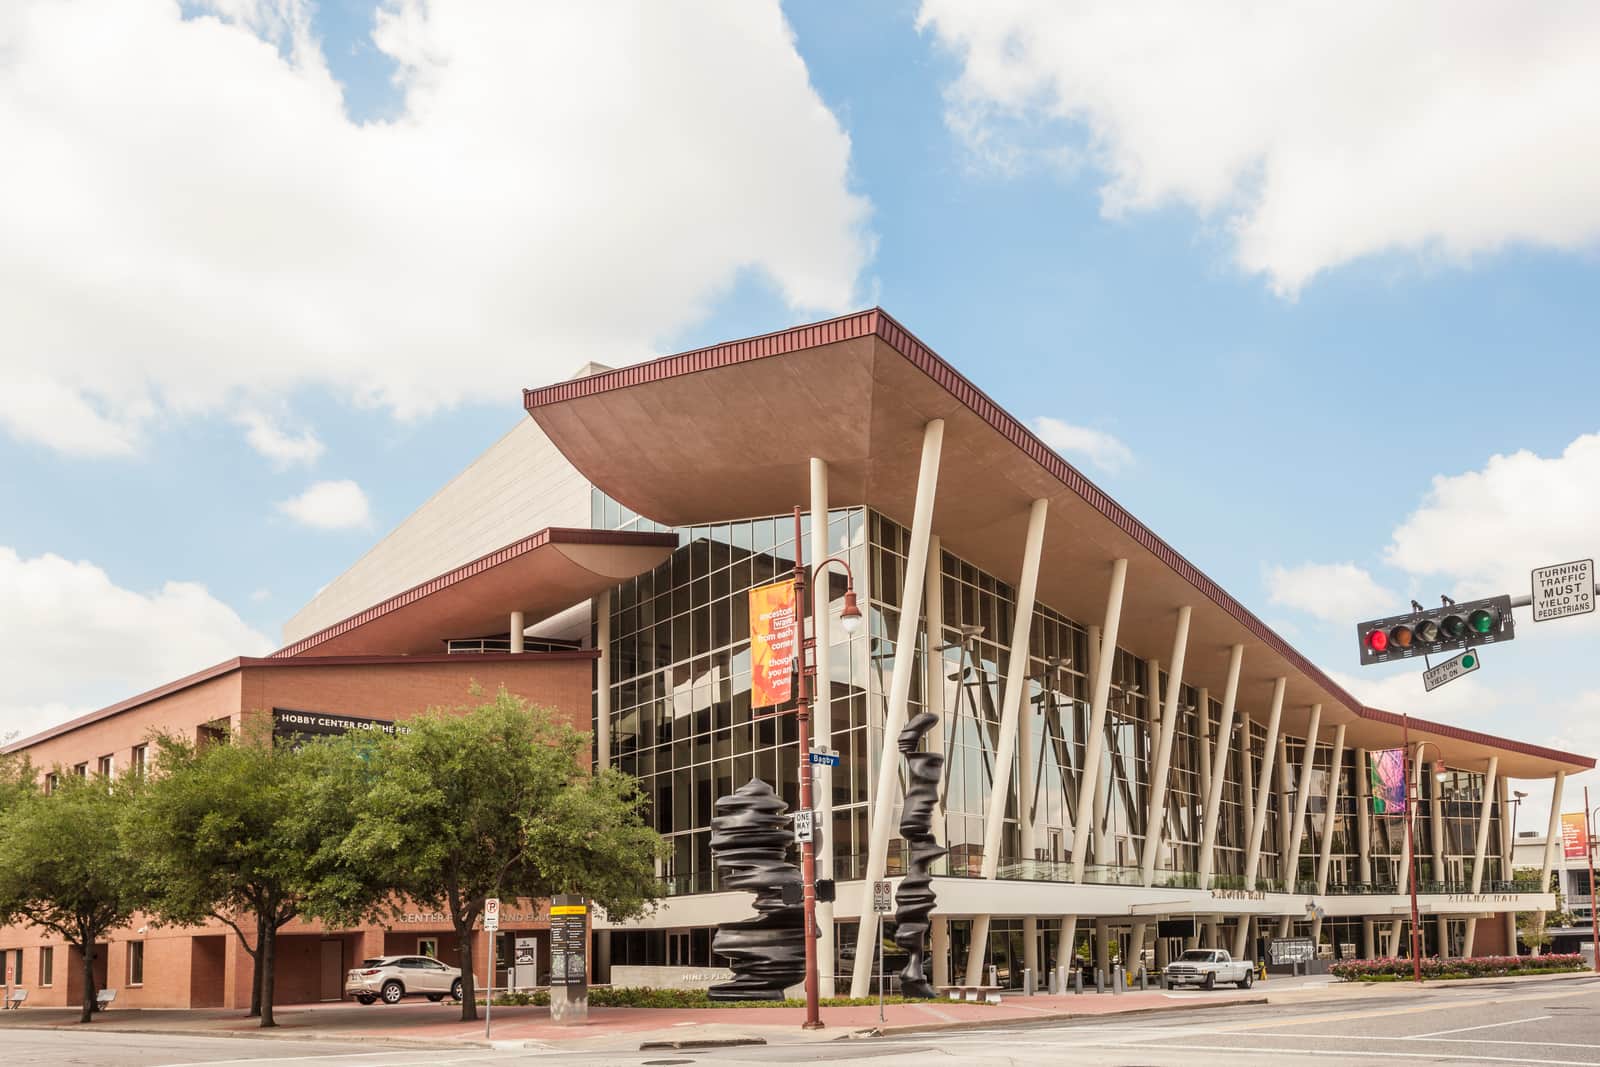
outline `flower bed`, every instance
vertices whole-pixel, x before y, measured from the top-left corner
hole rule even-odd
[[[1549,954],[1540,956],[1493,956],[1445,959],[1426,957],[1419,962],[1424,979],[1445,980],[1581,971],[1586,969],[1586,962],[1580,954]],[[1343,961],[1333,964],[1329,971],[1342,981],[1386,981],[1409,980],[1414,976],[1410,958],[1386,957],[1376,959]]]
[[[621,987],[598,986],[590,988],[588,997],[590,1007],[694,1008],[710,1009],[741,1008],[804,1007],[804,1000],[723,1002],[712,1001],[704,990],[661,989],[646,987]],[[531,992],[497,993],[494,1002],[495,1006],[548,1006],[549,990],[541,989]],[[877,1006],[877,997],[861,998],[834,997],[820,999],[821,1007]],[[927,1001],[911,1001],[899,996],[889,996],[884,999],[884,1004],[923,1003]]]

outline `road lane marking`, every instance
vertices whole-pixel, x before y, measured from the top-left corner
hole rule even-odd
[[[1531,1022],[1548,1020],[1554,1017],[1550,1015],[1543,1015],[1522,1019],[1510,1020],[1481,1025],[1458,1028],[1411,1036],[1418,1040],[1439,1037],[1446,1035]]]
[[[1156,1051],[1232,1052],[1237,1053],[1275,1054],[1294,1056],[1351,1057],[1348,1049],[1309,1049],[1293,1047],[1263,1047],[1202,1045],[1082,1043],[1078,1047],[1095,1047],[1120,1050],[1137,1049]],[[1449,1054],[1450,1062],[1488,1062],[1536,1065],[1555,1067],[1594,1067],[1594,1061],[1539,1060],[1522,1057],[1508,1057]],[[1364,1058],[1407,1059],[1438,1059],[1439,1055],[1422,1052],[1391,1052],[1363,1050],[1359,1055]]]

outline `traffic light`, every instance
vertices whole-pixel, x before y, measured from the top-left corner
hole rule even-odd
[[[1357,629],[1362,666],[1511,640],[1516,636],[1509,594],[1460,604],[1448,603],[1440,607],[1359,623]]]

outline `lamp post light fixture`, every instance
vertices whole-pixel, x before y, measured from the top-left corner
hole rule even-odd
[[[1414,807],[1420,805],[1420,780],[1414,783],[1410,781],[1412,776],[1408,773],[1407,778],[1405,815],[1409,861],[1410,944],[1414,981],[1420,983],[1422,979],[1420,965],[1420,927],[1418,907],[1417,862],[1414,827]],[[1419,741],[1413,753],[1409,737],[1409,715],[1403,717],[1403,748],[1409,765],[1420,763],[1423,749],[1429,745],[1433,745],[1440,764],[1443,757],[1437,743],[1427,740]],[[1441,784],[1446,774],[1442,767],[1433,776]]]
[[[837,564],[845,573],[846,585],[840,623],[846,634],[858,633],[863,620],[854,589],[852,572],[847,559],[828,556],[807,569],[802,558],[802,511],[797,505],[794,509],[795,550],[793,578],[795,584],[797,680],[796,705],[798,731],[800,811],[812,812],[811,742],[810,733],[812,695],[811,682],[814,661],[809,655],[815,649],[815,634],[807,636],[807,626],[813,614],[810,579],[820,574],[830,565]],[[804,978],[806,1011],[803,1029],[820,1029],[816,914],[816,856],[814,835],[801,843],[805,964]]]

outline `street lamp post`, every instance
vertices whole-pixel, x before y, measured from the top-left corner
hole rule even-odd
[[[1420,927],[1419,923],[1417,861],[1414,828],[1413,790],[1415,790],[1417,804],[1420,805],[1420,780],[1414,783],[1410,781],[1411,775],[1407,767],[1406,809],[1407,849],[1409,854],[1410,942],[1414,981],[1420,983],[1422,979],[1420,964]],[[1418,742],[1414,756],[1409,739],[1409,715],[1403,715],[1403,747],[1408,763],[1414,766],[1420,763],[1423,749],[1431,744],[1442,761],[1442,755],[1437,744],[1426,740]],[[1441,771],[1437,776],[1441,781],[1443,776]]]
[[[1586,852],[1589,869],[1589,888],[1593,957],[1593,966],[1596,973],[1600,975],[1600,905],[1600,894],[1596,893],[1594,856],[1596,840],[1594,832],[1594,814],[1600,807],[1590,808],[1588,786],[1584,788],[1586,817]]]
[[[848,634],[859,629],[862,619],[853,586],[853,575],[847,561],[836,556],[820,560],[808,571],[803,561],[801,509],[797,505],[794,509],[794,571],[798,668],[796,708],[798,728],[800,811],[812,812],[812,788],[810,753],[811,691],[812,661],[808,654],[815,648],[815,635],[807,636],[807,624],[813,615],[809,576],[819,574],[830,564],[837,564],[845,571],[847,582],[840,623]],[[814,828],[813,837],[802,842],[802,868],[806,1014],[803,1029],[820,1029],[817,947]],[[812,546],[819,555],[825,546]]]

